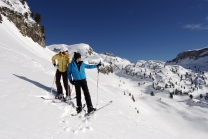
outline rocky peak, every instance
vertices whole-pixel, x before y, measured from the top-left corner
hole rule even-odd
[[[102,54],[109,56],[115,57],[113,53],[103,52]]]
[[[208,47],[205,47],[205,48],[194,50],[187,51],[179,53],[177,56],[177,57],[170,61],[167,61],[167,63],[173,63],[171,62],[175,63],[177,63],[180,61],[178,60],[183,60],[188,58],[189,59],[198,60],[200,58],[208,56]]]
[[[9,20],[15,24],[15,25],[20,31],[23,36],[27,36],[31,38],[34,42],[36,42],[40,45],[45,48],[45,37],[43,28],[32,19],[31,14],[32,13],[29,9],[25,9],[27,8],[27,5],[25,1],[23,0],[17,1],[19,0],[14,1],[10,1],[14,3],[11,3],[6,0],[2,0],[2,1],[0,4],[0,24],[2,20],[1,14],[2,15],[8,18],[8,20]],[[20,7],[21,5],[21,9]]]

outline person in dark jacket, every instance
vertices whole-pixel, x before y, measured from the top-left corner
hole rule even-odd
[[[77,113],[80,113],[82,110],[81,93],[81,87],[84,93],[86,104],[87,104],[88,112],[89,113],[96,110],[97,109],[93,108],[89,91],[86,78],[85,69],[86,67],[87,69],[100,68],[98,67],[102,64],[99,63],[98,65],[90,65],[86,64],[82,61],[81,60],[81,54],[79,53],[74,52],[74,57],[71,62],[69,66],[68,67],[67,74],[68,72],[68,78],[71,84],[74,85],[75,85],[76,94],[77,108]]]

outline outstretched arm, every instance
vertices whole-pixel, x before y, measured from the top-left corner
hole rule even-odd
[[[83,62],[85,68],[90,69],[97,68],[97,65],[92,65],[86,64]]]

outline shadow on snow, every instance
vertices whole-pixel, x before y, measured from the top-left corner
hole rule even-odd
[[[38,82],[27,78],[23,76],[18,76],[20,75],[12,74],[15,76],[26,81],[31,83],[37,86],[38,87],[43,89],[49,92],[51,91],[51,88],[44,85]],[[53,94],[55,94],[54,91]]]

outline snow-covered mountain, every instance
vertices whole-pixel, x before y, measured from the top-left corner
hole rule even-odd
[[[51,62],[51,57],[56,53],[50,50],[55,48],[57,53],[61,45],[54,45],[44,48],[27,36],[23,36],[13,22],[9,21],[8,17],[1,15],[3,20],[0,26],[0,50],[1,56],[0,67],[0,139],[22,139],[26,138],[37,139],[46,139],[51,138],[55,139],[59,138],[64,139],[70,138],[77,139],[104,139],[108,138],[117,139],[125,139],[129,138],[134,139],[140,138],[145,139],[176,139],[180,138],[187,139],[193,139],[198,138],[203,139],[207,139],[208,119],[208,104],[204,97],[208,91],[207,84],[207,71],[201,71],[197,67],[185,68],[179,65],[168,65],[164,62],[158,61],[140,61],[132,63],[125,59],[109,55],[96,53],[90,46],[86,44],[66,45],[69,50],[70,57],[73,57],[73,52],[78,50],[82,55],[82,59],[87,63],[99,63],[100,61],[105,65],[101,68],[112,67],[113,73],[109,72],[108,74],[97,73],[97,69],[86,70],[88,84],[93,104],[96,108],[101,108],[106,105],[109,101],[113,101],[113,103],[96,112],[90,119],[84,117],[84,111],[80,116],[74,117],[70,115],[75,112],[76,100],[74,99],[67,103],[54,103],[50,100],[44,100],[40,97],[53,98],[56,92],[56,88],[53,83],[56,69]],[[73,98],[75,95],[75,90],[71,84]],[[170,94],[174,91],[173,98],[170,98]],[[54,90],[51,95],[51,89],[53,85]],[[190,99],[189,95],[193,95],[193,99]],[[202,93],[202,98],[199,97]],[[83,96],[83,103],[85,102]]]
[[[14,23],[15,25],[19,30],[23,36],[27,36],[31,38],[32,38],[33,41],[38,43],[39,44],[43,47],[45,47],[45,39],[44,30],[44,26],[40,26],[38,22],[40,22],[41,21],[36,22],[33,18],[34,14],[31,12],[29,7],[26,1],[24,0],[0,0],[0,23],[1,25],[2,16],[4,16],[8,18],[9,20],[10,21]],[[35,18],[39,20],[41,18]],[[36,14],[35,16],[37,16]]]
[[[160,61],[150,60],[148,61],[140,60],[135,63],[131,63],[127,60],[119,57],[111,56],[103,54],[99,54],[93,51],[93,50],[89,45],[85,44],[67,45],[62,44],[60,45],[52,45],[47,47],[53,51],[59,52],[62,45],[66,46],[69,50],[71,57],[73,57],[73,52],[80,52],[84,61],[88,63],[96,64],[100,61],[106,65],[112,67],[116,75],[126,77],[134,77],[136,82],[137,81],[139,85],[143,84],[146,82],[150,83],[149,87],[145,89],[145,93],[149,94],[153,92],[157,93],[162,91],[170,95],[175,94],[188,95],[192,95],[196,98],[199,98],[200,95],[197,90],[205,87],[206,89],[207,75],[206,69],[202,66],[200,67],[196,66],[192,68],[187,69],[179,65],[170,65],[164,62]],[[202,96],[206,96],[206,92],[200,92]]]
[[[9,8],[9,9],[14,11],[15,12],[21,13],[23,16],[27,11],[27,13],[31,13],[29,6],[28,7],[27,2],[24,1],[26,0],[1,0],[0,3],[0,4],[2,8],[6,7],[4,8]],[[30,17],[24,20],[27,20],[29,22],[34,22],[34,20]]]
[[[186,68],[190,68],[196,66],[201,68],[203,67],[202,71],[203,70],[208,70],[208,47],[206,47],[204,48],[199,49],[184,51],[186,52],[182,52],[177,55],[177,57],[170,61],[167,61],[167,64],[177,64],[182,66]]]

